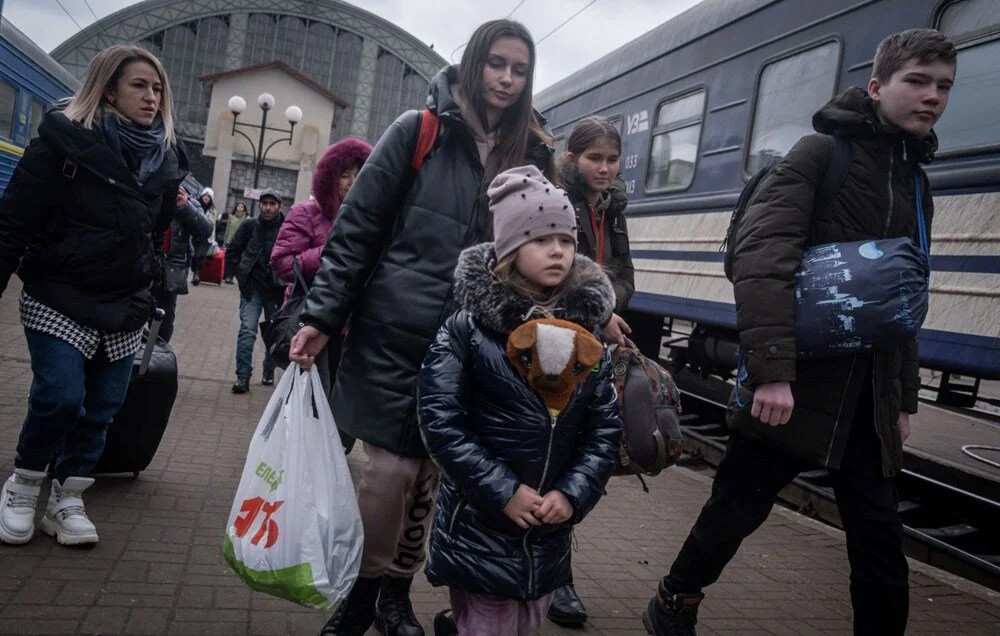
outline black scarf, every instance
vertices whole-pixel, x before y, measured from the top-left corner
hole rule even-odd
[[[138,159],[138,167],[132,172],[141,187],[149,177],[159,170],[165,158],[167,143],[162,115],[158,113],[150,126],[137,125],[128,119],[106,111],[102,118],[101,125],[106,139],[113,150],[125,161],[123,153],[126,149]]]

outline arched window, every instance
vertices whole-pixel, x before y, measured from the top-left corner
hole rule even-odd
[[[253,14],[249,16],[244,56],[244,65],[247,66],[275,60],[275,40],[277,16],[272,14]]]
[[[399,113],[404,67],[403,62],[387,51],[380,50],[376,68],[368,130],[368,138],[373,140],[378,139]]]
[[[428,91],[428,81],[412,69],[407,67],[404,73],[401,105],[400,112],[410,109],[421,109],[425,108]]]
[[[332,84],[332,69],[340,62],[335,56],[335,51],[337,39],[336,30],[328,24],[318,22],[314,22],[309,25],[306,40],[303,67],[303,73],[322,85],[335,90]]]
[[[282,16],[277,23],[277,49],[275,59],[279,60],[298,70],[303,70],[303,60],[307,31],[306,23],[304,19],[292,16]]]
[[[332,73],[331,90],[349,102],[352,107],[356,104],[357,84],[363,41],[361,37],[353,33],[341,30],[337,36]]]

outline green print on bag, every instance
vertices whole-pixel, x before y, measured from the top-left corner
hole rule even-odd
[[[312,569],[308,562],[281,569],[264,571],[251,569],[237,559],[230,539],[227,535],[224,539],[223,554],[226,561],[244,583],[250,588],[306,606],[318,609],[331,609],[331,605],[327,598],[316,589]]]
[[[256,467],[255,474],[271,487],[271,492],[274,492],[282,482],[284,473],[284,469],[275,469],[263,462],[262,462]]]

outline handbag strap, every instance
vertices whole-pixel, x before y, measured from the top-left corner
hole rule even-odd
[[[929,258],[929,248],[923,208],[922,193],[922,187],[919,170],[914,169],[914,189],[915,195],[919,237],[920,246],[925,255]]]
[[[300,286],[303,292],[308,292],[309,286],[305,280],[299,264],[299,257],[295,256],[293,259],[293,268],[296,286]]]

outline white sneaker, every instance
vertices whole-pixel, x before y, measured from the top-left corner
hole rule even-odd
[[[67,477],[61,485],[56,479],[52,479],[52,488],[45,515],[40,522],[40,530],[51,536],[55,536],[60,544],[67,545],[93,544],[98,542],[98,536],[94,524],[87,518],[82,497],[82,492],[94,483],[94,479],[87,477]]]
[[[16,468],[14,472],[8,479],[0,492],[0,542],[11,544],[23,544],[29,542],[35,532],[34,519],[37,501],[46,472]]]

